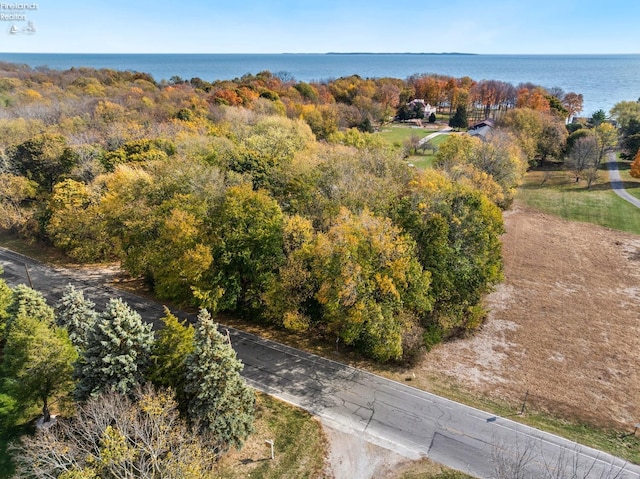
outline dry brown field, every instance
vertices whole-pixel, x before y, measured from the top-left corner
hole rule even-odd
[[[640,247],[640,236],[625,233],[589,224],[566,221],[517,205],[505,214],[506,233],[503,237],[505,280],[487,300],[490,315],[483,329],[472,337],[443,344],[430,352],[414,369],[417,384],[428,382],[430,378],[449,381],[453,386],[517,406],[529,391],[527,407],[550,412],[553,416],[579,420],[602,427],[627,430],[640,421]]]

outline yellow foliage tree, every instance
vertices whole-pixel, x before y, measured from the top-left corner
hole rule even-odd
[[[318,288],[314,296],[322,310],[322,321],[335,338],[347,344],[354,344],[365,354],[381,361],[401,358],[403,354],[403,338],[410,325],[402,322],[411,312],[421,316],[431,309],[430,284],[430,273],[424,271],[417,259],[415,242],[389,219],[372,215],[366,210],[356,216],[343,207],[334,224],[326,234],[319,233],[310,252],[311,273]]]
[[[49,219],[45,227],[47,233],[56,247],[60,248],[77,260],[86,262],[104,260],[113,256],[113,246],[98,210],[98,197],[84,184],[70,179],[55,184],[48,205]]]

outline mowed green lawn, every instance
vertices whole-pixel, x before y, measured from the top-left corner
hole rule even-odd
[[[524,184],[518,190],[517,198],[529,206],[549,214],[553,214],[569,220],[591,223],[614,229],[640,234],[640,209],[632,205],[619,197],[611,190],[607,171],[603,169],[597,182],[588,190],[584,181],[577,183],[571,173],[563,171],[557,171],[547,172],[545,181],[545,171],[531,171],[527,173]],[[640,192],[635,190],[636,196]]]
[[[417,136],[422,138],[436,131],[417,127],[412,127],[408,125],[392,125],[387,127],[378,133],[377,134],[390,144],[397,144],[401,146],[403,142],[413,136]]]
[[[377,134],[389,144],[400,148],[406,140],[413,136],[423,138],[437,131],[433,130],[412,127],[408,125],[392,125]],[[436,150],[430,149],[419,150],[417,154],[409,156],[405,160],[419,169],[423,169],[430,168],[434,159]],[[437,148],[439,144],[446,140],[447,135],[439,135],[428,141],[428,145],[433,146]]]
[[[448,138],[448,134],[441,134],[427,141],[428,145],[432,146],[436,148],[436,150],[426,149],[424,154],[420,151],[417,155],[413,155],[406,158],[407,162],[413,164],[416,168],[421,169],[426,169],[431,167],[435,158],[435,153],[437,150],[438,146]]]

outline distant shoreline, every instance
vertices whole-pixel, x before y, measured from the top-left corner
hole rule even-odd
[[[64,70],[72,68],[87,68],[124,70],[147,73],[157,81],[168,80],[175,76],[185,79],[199,78],[207,81],[228,80],[267,71],[273,74],[286,73],[295,80],[309,83],[355,75],[365,78],[394,78],[403,79],[424,74],[435,74],[457,78],[469,77],[475,80],[497,80],[515,85],[528,82],[548,88],[558,87],[566,91],[581,93],[584,97],[584,112],[588,115],[600,109],[607,111],[618,102],[638,98],[638,79],[640,75],[640,55],[628,54],[524,54],[520,55],[475,53],[393,53],[371,52],[365,53],[332,51],[328,53],[224,54],[182,53],[145,54],[135,53],[54,54],[32,53],[25,54],[0,52],[0,61],[38,68]]]
[[[608,57],[638,57],[640,53],[612,53],[608,54],[592,53],[526,53],[522,54],[506,53],[477,53],[455,52],[323,52],[316,52],[296,53],[292,52],[260,53],[205,53],[183,52],[145,53],[137,52],[133,53],[101,52],[84,53],[74,52],[1,52],[0,57],[4,55],[13,56],[79,56],[106,57],[110,56],[131,57],[152,56],[156,57],[167,56],[179,56],[202,57],[213,56],[234,57],[250,56],[254,57],[303,56],[441,56],[504,57],[515,57],[524,58],[547,57],[597,58]]]

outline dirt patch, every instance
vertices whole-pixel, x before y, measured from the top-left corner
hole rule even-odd
[[[401,465],[410,464],[411,460],[389,450],[375,445],[356,435],[343,432],[325,425],[324,430],[330,443],[328,460],[330,464],[332,476],[338,479],[342,478],[363,479],[393,477],[393,471],[398,470]]]
[[[640,237],[587,224],[566,221],[517,205],[505,217],[506,232],[503,238],[505,281],[486,300],[491,313],[485,326],[474,337],[445,344],[430,352],[414,371],[423,378],[444,375],[465,388],[515,403],[522,400],[528,389],[528,404],[561,416],[578,418],[598,425],[626,428],[640,420],[640,402],[637,398],[640,379]]]
[[[329,442],[328,464],[325,479],[331,478],[340,479],[344,478],[355,479],[398,479],[406,477],[435,477],[444,471],[450,471],[445,467],[433,462],[426,458],[406,457],[387,448],[376,445],[357,435],[343,432],[324,424],[324,430]]]

